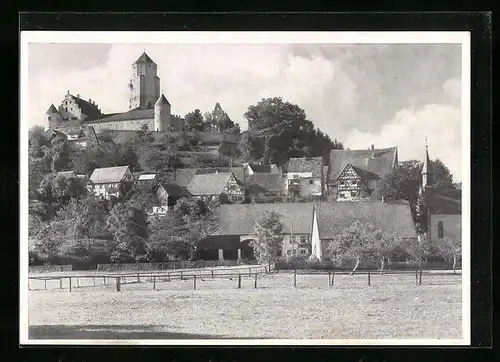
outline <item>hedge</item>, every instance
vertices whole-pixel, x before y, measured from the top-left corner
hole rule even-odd
[[[202,260],[198,260],[194,261],[174,261],[159,263],[121,263],[97,264],[97,270],[105,272],[110,271],[141,271],[162,270],[185,269],[208,268],[223,267],[227,267],[241,265],[242,263],[235,260],[210,261]],[[245,264],[257,264],[256,260]]]
[[[29,270],[28,268],[29,273],[38,273],[57,272],[61,272],[72,271],[73,269],[72,265],[38,265],[36,266],[29,266]]]
[[[354,264],[338,265],[330,262],[288,261],[278,261],[275,265],[275,270],[292,270],[296,269],[301,270],[343,270],[348,271],[352,270]],[[414,270],[419,267],[418,263],[412,262],[386,262],[384,266],[384,270]],[[443,270],[451,270],[454,263],[445,261],[430,261],[421,264],[422,269]],[[380,264],[366,264],[358,266],[357,270],[380,270]],[[461,269],[461,262],[457,261],[456,269]]]

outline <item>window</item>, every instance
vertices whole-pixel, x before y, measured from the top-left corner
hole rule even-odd
[[[339,196],[340,197],[342,198],[346,196],[345,195],[344,193],[340,193]]]
[[[72,120],[77,120],[77,117],[72,117]]]
[[[300,249],[300,254],[304,255],[305,253],[306,255],[306,250],[302,249]]]
[[[237,196],[231,196],[231,198],[232,202],[236,202],[238,200]]]
[[[443,223],[444,222],[440,221],[438,223],[438,238],[442,239],[444,237],[443,233],[444,235],[443,228]]]
[[[307,237],[305,236],[300,236],[300,243],[303,244],[307,242]]]
[[[351,192],[351,196],[354,197],[358,196],[357,195],[357,193],[355,192]]]
[[[344,185],[344,181],[340,181],[340,185]]]
[[[65,112],[68,112],[68,109],[69,108],[65,107]]]
[[[51,120],[51,116],[48,116],[48,120],[50,121]]]
[[[313,184],[315,182],[313,180],[309,180],[309,184]]]

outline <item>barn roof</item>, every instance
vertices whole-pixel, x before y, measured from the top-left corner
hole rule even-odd
[[[256,174],[250,175],[248,179],[249,191],[250,194],[256,194],[266,192],[285,192],[286,188],[286,184],[281,176],[282,175],[269,173],[269,174],[264,173],[260,174]]]
[[[311,230],[313,214],[313,203],[270,203],[268,204],[221,204],[219,214],[219,228],[216,233],[218,235],[248,235],[253,233],[255,222],[259,220],[267,212],[278,212],[282,217],[284,234],[290,234],[291,230],[295,234],[310,234]]]
[[[163,182],[158,185],[159,188],[161,186],[167,192],[169,196],[176,197],[186,197],[191,196],[190,192],[188,191],[184,188],[174,183],[171,183]]]
[[[316,206],[317,214],[318,228],[320,239],[331,239],[343,229],[349,226],[355,220],[372,222],[375,227],[388,231],[397,232],[400,236],[410,238],[417,237],[416,231],[409,204],[405,202],[383,203],[379,201],[367,202],[343,202],[321,203]]]

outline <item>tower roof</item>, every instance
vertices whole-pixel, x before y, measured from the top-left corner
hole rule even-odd
[[[154,62],[144,51],[143,53],[134,63],[134,64],[141,63],[154,63]]]
[[[166,98],[163,93],[162,93],[155,104],[155,106],[158,105],[166,104],[170,106],[170,104]]]
[[[431,170],[430,159],[428,153],[428,147],[426,143],[425,150],[425,156],[423,165],[422,170],[422,174],[431,174]]]
[[[53,104],[51,104],[51,105],[48,110],[47,110],[45,114],[50,114],[59,113]]]

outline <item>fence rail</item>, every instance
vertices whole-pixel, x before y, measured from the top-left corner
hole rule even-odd
[[[142,271],[163,270],[186,269],[204,268],[227,267],[239,266],[243,264],[235,260],[224,260],[210,261],[199,260],[195,261],[177,261],[158,263],[119,263],[97,264],[97,271],[118,271],[122,270],[127,271]],[[253,265],[258,264],[255,262],[245,262],[245,265]]]

